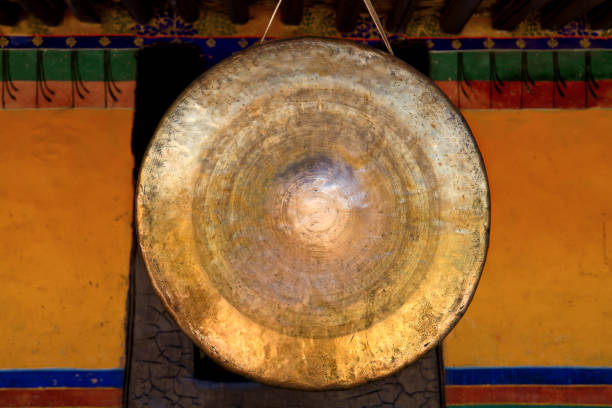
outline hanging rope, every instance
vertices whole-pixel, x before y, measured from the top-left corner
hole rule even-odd
[[[394,54],[385,31],[379,18],[370,0],[364,0],[367,9],[387,49],[391,55],[395,55]],[[278,0],[278,2],[273,12],[265,30],[263,35],[260,40],[260,43],[263,44],[268,33],[272,23],[281,5],[282,0]]]

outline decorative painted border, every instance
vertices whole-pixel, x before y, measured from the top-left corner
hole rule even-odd
[[[567,37],[518,39],[512,38],[431,38],[426,40],[430,47],[430,76],[460,109],[580,108],[599,107],[612,107],[612,40],[605,38]],[[127,35],[105,36],[24,36],[0,37],[0,55],[1,109],[102,107],[107,108],[133,108],[136,71],[135,50],[146,45],[173,42],[184,42],[196,45],[210,66],[257,42],[258,38],[208,37],[152,37]],[[370,45],[380,45],[378,40],[367,40]],[[356,41],[367,41],[357,38],[351,38]]]
[[[88,370],[66,369],[37,369],[35,370],[0,370],[0,388],[20,388],[59,387],[63,388],[68,387],[91,388],[112,387],[119,388],[123,386],[123,369],[117,369]]]
[[[446,385],[515,385],[519,384],[528,385],[544,384],[549,385],[612,385],[612,368],[604,367],[484,367],[464,367],[458,368],[446,367]]]
[[[0,36],[0,48],[13,48],[24,49],[41,47],[59,49],[85,48],[89,49],[112,48],[116,49],[137,48],[148,45],[167,42],[178,42],[195,44],[204,50],[209,46],[211,40],[216,44],[226,47],[230,44],[238,44],[237,49],[244,48],[258,41],[259,37],[218,37],[196,36],[158,36],[136,35],[104,35],[55,36],[51,35],[16,36]],[[413,39],[426,40],[429,48],[433,51],[482,50],[527,50],[612,49],[612,38],[608,37],[578,36],[532,37],[512,37],[506,38],[484,37],[449,37],[445,38],[435,37],[412,37],[397,34],[389,36],[391,40]],[[381,39],[346,36],[342,38],[375,44],[379,43]]]
[[[28,407],[33,406],[44,407],[48,406],[61,407],[77,406],[82,407],[121,407],[123,380],[123,369],[91,370],[69,369],[37,369],[35,370],[0,370],[0,406],[9,407]]]
[[[456,368],[446,367],[446,405],[458,407],[496,407],[501,404],[506,407],[518,404],[522,407],[534,406],[561,407],[569,406],[576,407],[612,407],[612,368],[605,367],[522,367]]]
[[[612,50],[537,50],[521,51],[490,50],[481,51],[430,52],[430,76],[447,95],[455,105],[462,109],[584,108],[597,107],[612,107]]]

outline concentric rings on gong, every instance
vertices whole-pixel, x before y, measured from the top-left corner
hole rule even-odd
[[[233,120],[218,133],[233,135],[215,144],[215,150],[233,153],[205,161],[194,195],[194,235],[202,263],[210,265],[204,270],[226,300],[252,320],[289,335],[310,337],[335,336],[364,329],[399,308],[418,286],[435,250],[438,234],[429,228],[432,216],[438,212],[435,196],[436,182],[431,166],[405,128],[381,106],[369,104],[366,109],[351,105],[352,94],[338,100],[340,91],[313,90],[288,94],[283,98],[259,98],[257,109]],[[384,118],[388,119],[371,129],[372,124]]]
[[[264,382],[301,388],[329,388],[353,385],[390,373],[417,357],[441,339],[465,310],[478,280],[486,252],[489,220],[488,186],[477,146],[460,115],[434,85],[402,62],[372,49],[339,40],[302,39],[268,44],[242,52],[211,69],[184,92],[162,121],[142,166],[137,203],[140,244],[155,288],[183,330],[214,358],[230,368]]]

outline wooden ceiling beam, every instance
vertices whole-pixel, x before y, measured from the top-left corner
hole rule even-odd
[[[541,18],[542,27],[552,30],[558,30],[575,19],[585,14],[595,7],[603,3],[606,0],[566,0],[564,1],[554,1],[550,3],[542,9]]]
[[[358,4],[356,0],[338,0],[336,4],[336,21],[337,29],[341,32],[345,33],[353,31],[356,28],[359,12]]]
[[[243,24],[247,23],[250,17],[249,12],[249,0],[225,0],[226,9],[231,21],[236,24]]]
[[[299,25],[302,21],[304,10],[304,0],[284,0],[281,5],[281,20],[284,24],[293,25]]]
[[[395,0],[391,11],[387,20],[387,30],[392,33],[405,32],[409,22],[412,17],[414,10],[418,0]]]
[[[95,8],[92,0],[66,0],[69,8],[76,17],[81,21],[91,23],[100,23],[101,21],[100,17],[97,12]]]
[[[62,1],[54,0],[49,1],[41,0],[17,0],[17,3],[26,11],[34,16],[48,26],[56,26],[60,24],[63,19],[65,9],[65,5]]]
[[[129,13],[132,18],[137,22],[141,24],[145,24],[152,18],[153,12],[152,6],[150,0],[121,0],[123,5],[125,6]]]
[[[11,1],[5,0],[0,0],[0,25],[13,26],[17,24],[20,18],[21,11],[21,7],[16,3]]]
[[[513,30],[524,20],[529,16],[544,6],[549,0],[512,0],[506,2],[504,1],[500,2],[502,6],[497,8],[493,13],[493,20],[492,24],[494,28],[501,30],[505,30],[509,31]]]
[[[612,0],[609,0],[594,8],[589,12],[587,16],[587,20],[591,29],[601,30],[606,29],[612,28]]]
[[[196,21],[199,16],[199,8],[198,4],[196,0],[170,0],[171,5],[173,10],[175,14],[180,16],[183,20],[190,23]]]
[[[451,0],[446,7],[445,7],[441,16],[440,25],[441,28],[444,32],[452,34],[459,34],[469,19],[479,6],[482,0]]]

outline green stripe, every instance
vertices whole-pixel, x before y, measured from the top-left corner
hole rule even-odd
[[[113,68],[114,79],[117,81],[121,81],[136,80],[137,66],[136,56],[137,50],[126,50],[124,51],[111,51],[111,64]]]
[[[7,52],[10,63],[9,65],[11,78],[14,80],[35,80],[36,76],[36,53],[28,50],[8,50]],[[5,57],[3,52],[2,58]],[[2,62],[4,67],[4,59]],[[3,81],[6,78],[2,77]]]
[[[458,80],[458,52],[430,52],[430,76],[434,81]],[[585,51],[570,51],[558,51],[558,68],[562,79],[568,81],[583,81],[585,77],[586,64]],[[528,75],[535,81],[552,81],[554,77],[553,51],[526,51]],[[464,77],[468,80],[489,80],[491,75],[490,68],[490,52],[484,51],[473,51],[471,52],[462,52]],[[522,61],[522,52],[512,51],[495,51],[494,55],[497,74],[502,81],[513,81],[521,79]],[[595,79],[612,79],[612,51],[591,51],[591,68]]]
[[[553,52],[527,52],[527,64],[529,76],[535,81],[552,81],[554,77],[553,70]]]
[[[567,52],[558,53],[559,68],[561,75],[564,80],[575,81],[583,81],[585,77],[585,53],[579,51]]]
[[[50,81],[71,81],[71,50],[42,50],[46,79]],[[9,54],[11,76],[13,80],[30,81],[36,80],[36,50],[12,50],[5,51]],[[430,52],[430,76],[436,81],[457,80],[458,70],[458,52]],[[467,80],[490,80],[490,51],[470,51],[462,52],[464,75]],[[104,77],[104,61],[103,50],[77,50],[80,75],[83,81],[102,81]],[[559,71],[562,79],[569,81],[583,81],[585,77],[585,51],[569,51],[558,51]],[[522,59],[522,51],[494,51],[497,74],[502,81],[517,81],[521,79]],[[136,79],[136,50],[110,50],[112,72],[115,81],[130,81]],[[529,76],[536,81],[553,81],[553,51],[526,51]],[[612,79],[612,51],[599,51],[591,51],[592,73],[596,79]]]
[[[71,50],[44,50],[42,52],[46,81],[71,81]],[[36,72],[37,50],[8,50],[9,55],[11,79],[17,81],[36,81]],[[104,50],[77,50],[78,66],[82,81],[104,81]],[[136,79],[136,67],[135,50],[110,50],[110,59],[113,77],[115,81],[128,81]],[[2,78],[2,72],[0,72],[0,78]]]
[[[489,79],[489,54],[486,52],[467,52],[463,54],[463,66],[465,78],[469,80],[484,80]]]
[[[440,81],[449,80],[457,80],[457,55],[453,52],[429,52],[430,64],[430,77],[434,80]]]
[[[500,52],[495,54],[496,71],[502,81],[520,81],[521,77],[521,53],[513,52]]]
[[[592,73],[596,79],[605,78],[607,79],[612,77],[612,51],[591,51],[592,67]]]

